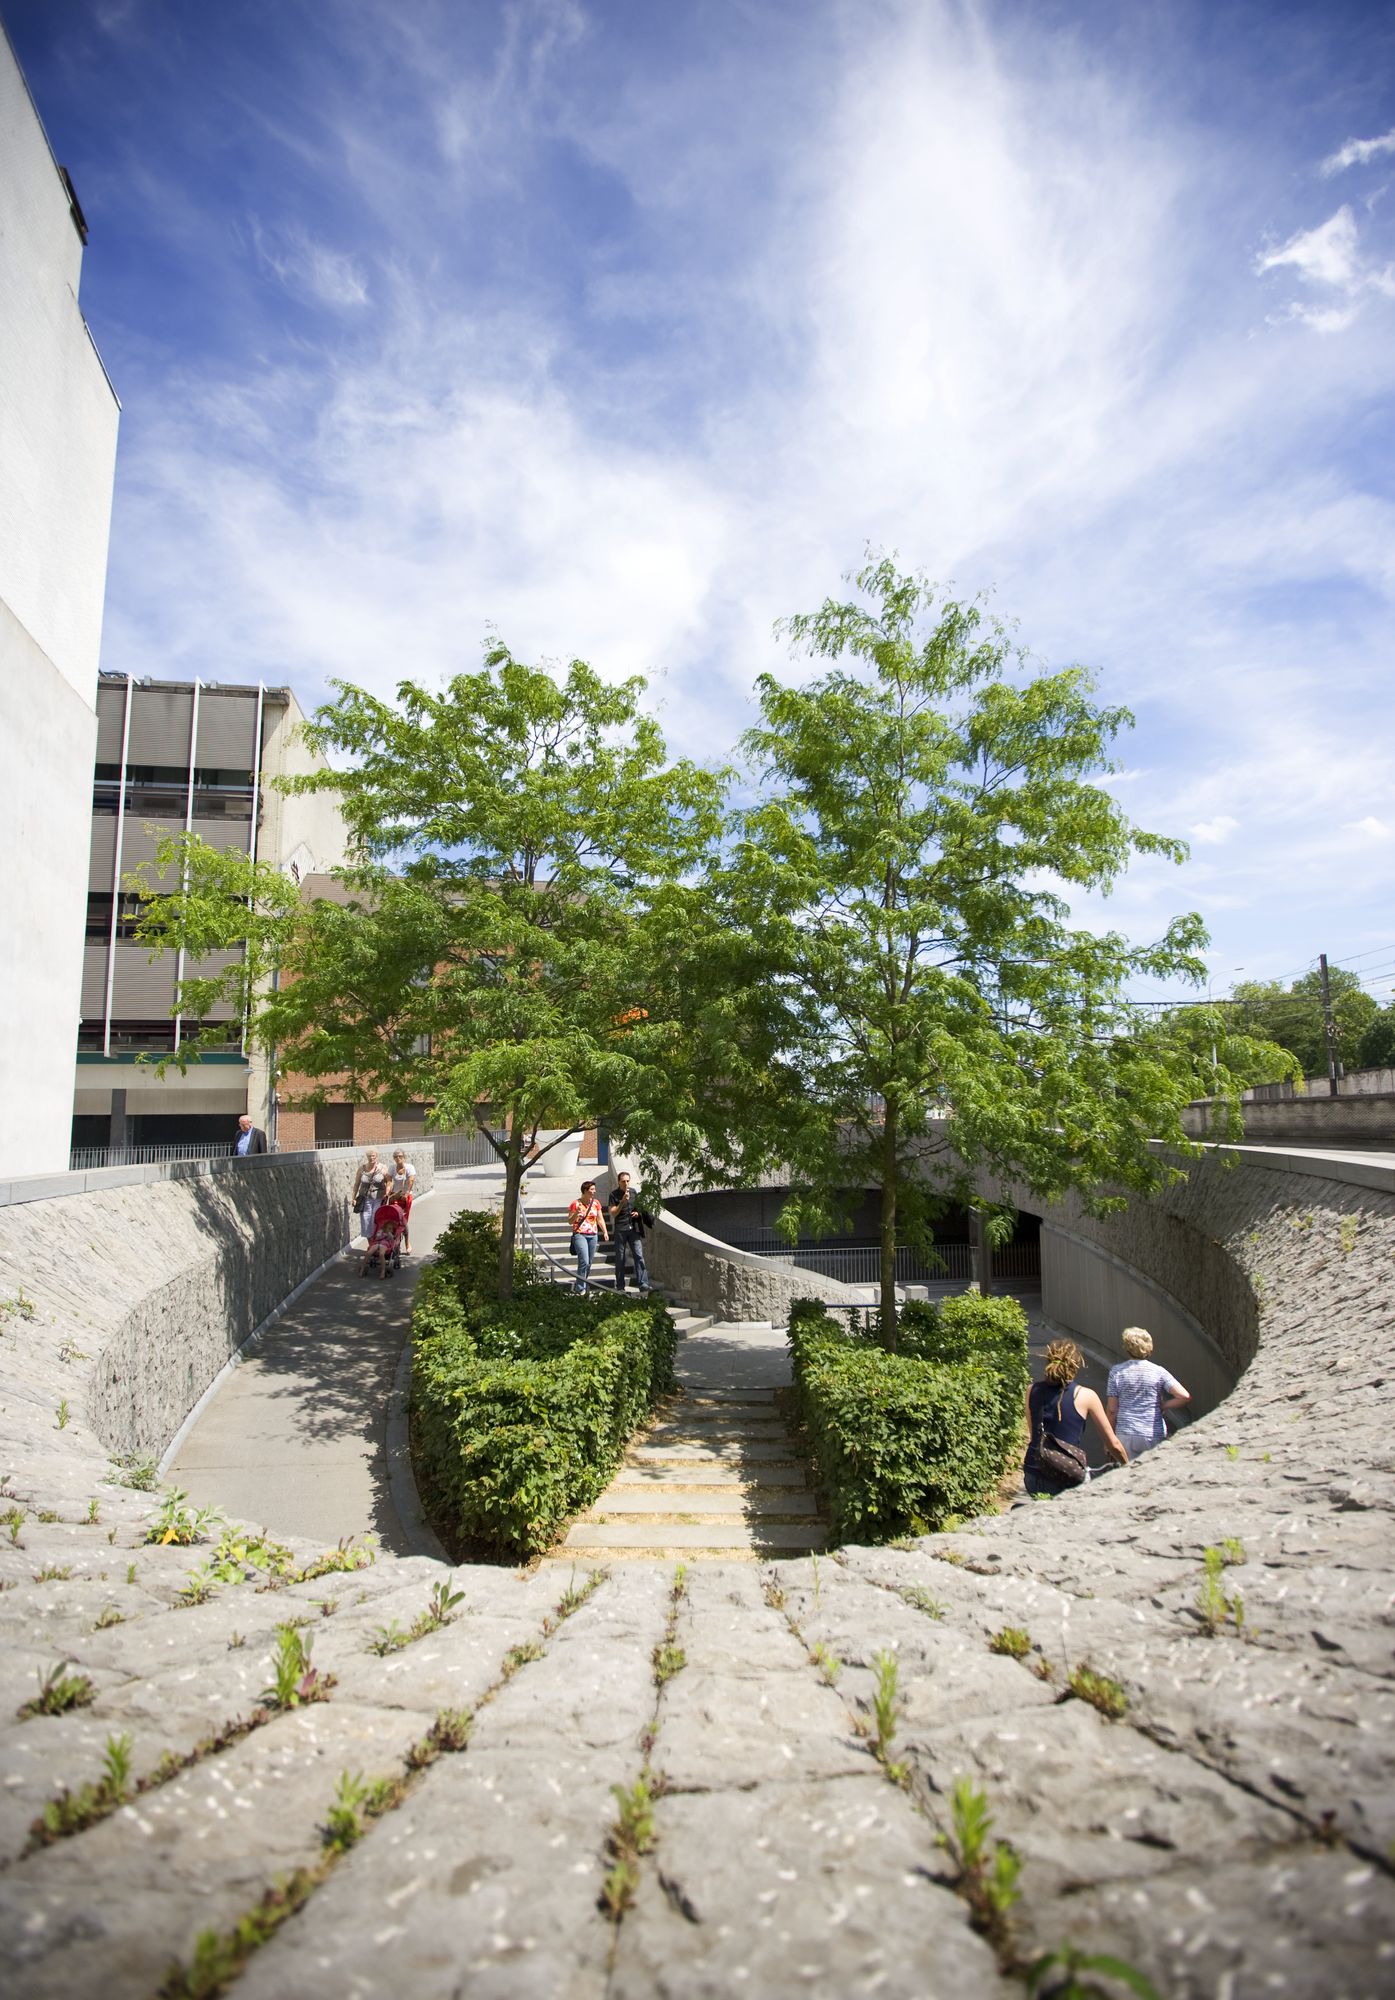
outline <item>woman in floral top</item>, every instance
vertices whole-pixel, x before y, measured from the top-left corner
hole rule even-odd
[[[1148,1330],[1133,1326],[1123,1331],[1122,1342],[1128,1360],[1111,1368],[1107,1384],[1107,1412],[1132,1460],[1167,1436],[1164,1414],[1178,1411],[1191,1401],[1190,1393],[1162,1367],[1149,1359],[1154,1344]]]
[[[584,1295],[599,1236],[608,1241],[608,1233],[601,1205],[596,1196],[595,1183],[589,1180],[582,1183],[579,1198],[572,1201],[569,1208],[572,1253],[577,1257],[578,1273],[573,1289],[576,1295]]]

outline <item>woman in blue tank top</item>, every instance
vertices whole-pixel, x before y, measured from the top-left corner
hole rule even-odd
[[[1058,1475],[1041,1461],[1043,1430],[1063,1445],[1081,1448],[1087,1418],[1094,1422],[1111,1456],[1119,1463],[1128,1463],[1128,1452],[1118,1439],[1096,1391],[1075,1382],[1085,1362],[1082,1352],[1072,1341],[1060,1340],[1050,1343],[1045,1358],[1044,1380],[1029,1387],[1025,1404],[1030,1436],[1024,1463],[1024,1484],[1029,1495],[1055,1495],[1068,1490],[1073,1482]]]

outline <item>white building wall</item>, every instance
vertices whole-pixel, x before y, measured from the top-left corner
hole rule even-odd
[[[0,736],[0,785],[9,829],[6,948],[0,971],[0,1176],[61,1169],[67,1164],[83,944],[98,662],[119,406],[77,304],[82,247],[65,188],[12,50],[0,28],[0,690],[6,705]]]

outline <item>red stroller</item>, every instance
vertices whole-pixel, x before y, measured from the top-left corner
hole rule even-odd
[[[376,1260],[381,1278],[394,1275],[401,1269],[402,1242],[405,1232],[405,1215],[400,1205],[393,1199],[380,1204],[374,1215],[374,1226],[360,1275],[367,1277]]]

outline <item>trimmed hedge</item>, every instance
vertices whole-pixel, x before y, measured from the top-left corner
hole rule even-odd
[[[1019,1447],[1022,1400],[1029,1377],[1025,1313],[1016,1300],[967,1293],[933,1306],[907,1306],[901,1322],[904,1351],[890,1355],[871,1339],[839,1323],[816,1301],[798,1301],[792,1309],[789,1332],[796,1403],[816,1455],[820,1488],[838,1538],[871,1543],[938,1530],[949,1519],[978,1511]]]
[[[498,1219],[470,1213],[458,1217],[440,1239],[441,1258],[420,1278],[413,1318],[412,1435],[417,1470],[431,1517],[449,1542],[486,1546],[505,1556],[533,1556],[557,1539],[570,1517],[591,1503],[609,1482],[630,1437],[656,1398],[672,1388],[676,1331],[664,1306],[603,1295],[573,1297],[533,1280],[527,1267],[516,1274],[516,1297],[500,1302],[493,1279],[498,1257]]]

